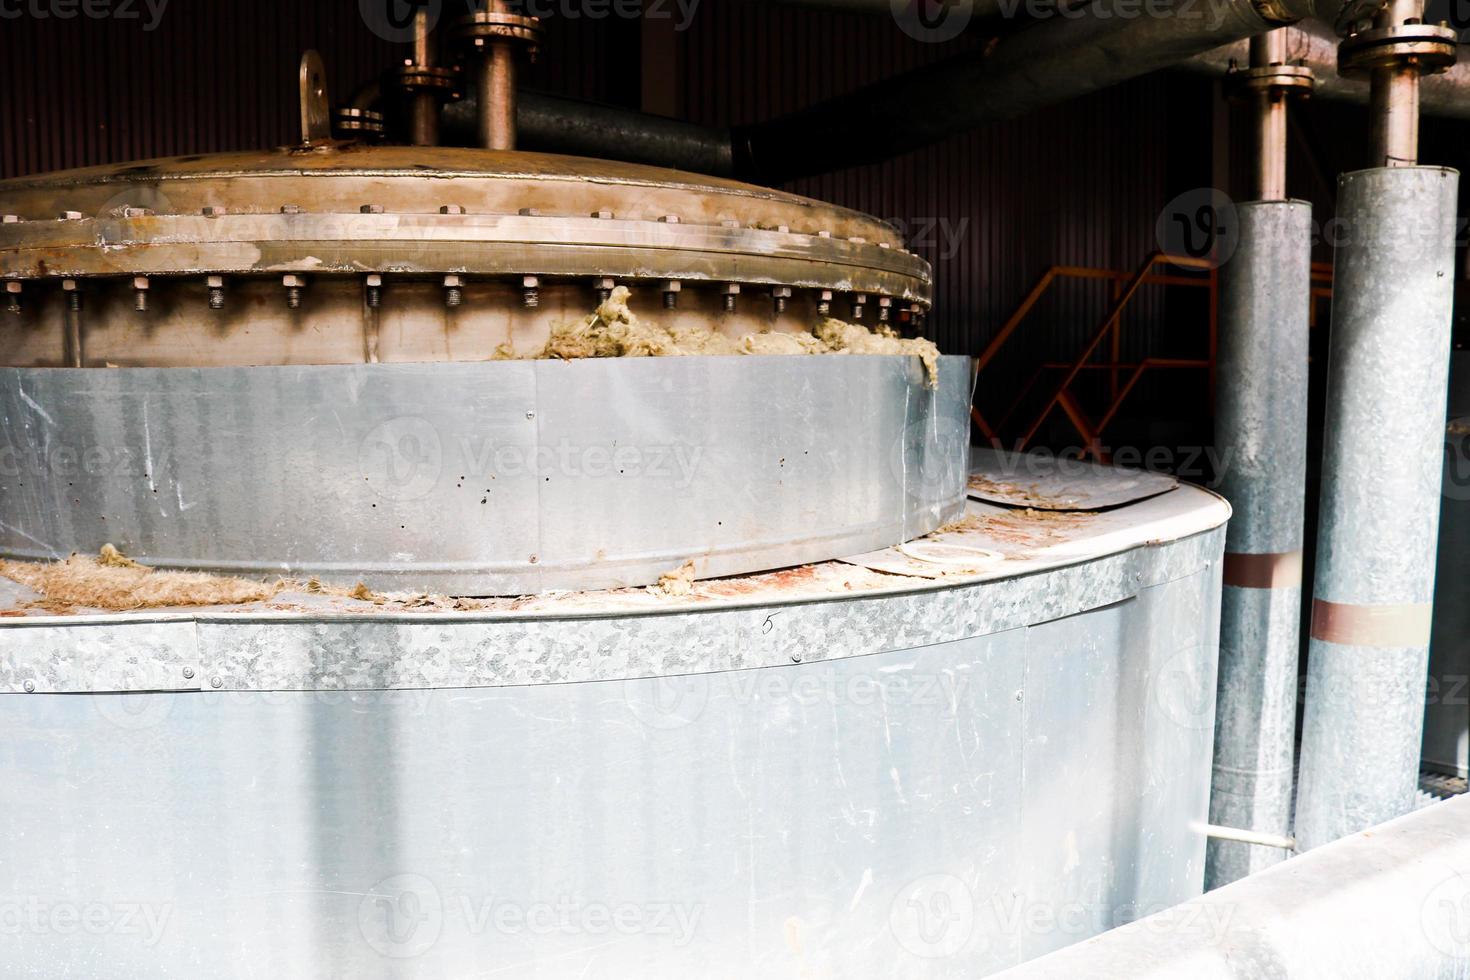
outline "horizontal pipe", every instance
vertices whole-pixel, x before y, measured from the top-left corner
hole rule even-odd
[[[1339,41],[1331,25],[1312,18],[1285,29],[1286,58],[1291,63],[1301,63],[1313,70],[1315,78],[1314,98],[1368,105],[1370,85],[1366,80],[1340,77],[1337,70],[1337,48]],[[1470,119],[1470,61],[1462,60],[1442,73],[1423,76],[1418,85],[1421,114],[1447,118]],[[1178,65],[1182,70],[1222,77],[1234,66],[1243,68],[1249,63],[1248,41],[1238,41],[1186,59]]]
[[[1275,848],[1290,851],[1296,848],[1296,840],[1289,836],[1260,832],[1245,829],[1208,824],[1201,827],[1205,835],[1212,840],[1221,840]]]
[[[516,104],[517,145],[520,149],[571,155],[599,157],[718,176],[730,176],[734,173],[730,131],[615,107],[521,89]],[[467,99],[447,105],[443,112],[443,140],[447,146],[479,146],[476,99]]]
[[[1457,797],[1304,854],[1185,903],[995,975],[994,980],[1168,980],[1340,980],[1461,980],[1470,973],[1470,833],[1470,797]]]
[[[1243,39],[1314,13],[1314,0],[1283,0],[1264,5],[1244,0],[1180,0],[1155,5],[1148,16],[1118,17],[1111,3],[1091,3],[1025,26],[982,47],[776,119],[735,130],[736,174],[765,182],[778,182],[876,161],[929,144],[988,122],[1017,117],[1174,64],[1228,42]]]

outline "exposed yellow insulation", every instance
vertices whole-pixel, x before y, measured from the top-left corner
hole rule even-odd
[[[813,333],[767,332],[748,334],[736,340],[699,325],[685,325],[668,328],[640,318],[629,306],[630,290],[618,285],[594,313],[577,322],[554,326],[550,339],[538,357],[569,359],[606,357],[681,356],[732,354],[768,355],[841,354],[918,356],[925,367],[927,387],[937,387],[937,346],[930,340],[902,338],[886,327],[874,332],[864,327],[829,318],[820,322]]]

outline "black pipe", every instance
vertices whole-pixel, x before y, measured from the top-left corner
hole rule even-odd
[[[731,139],[729,131],[621,108],[522,90],[517,103],[517,146],[526,150],[619,160],[718,176],[733,176],[734,170]],[[468,99],[445,106],[442,124],[445,145],[478,146],[474,99]]]

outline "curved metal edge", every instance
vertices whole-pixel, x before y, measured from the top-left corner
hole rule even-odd
[[[0,620],[0,694],[99,693],[135,691],[374,691],[477,688],[679,676],[862,657],[901,647],[927,646],[1056,620],[1130,599],[1144,590],[1215,569],[1215,596],[1224,541],[1223,525],[1040,571],[980,582],[927,583],[912,591],[799,599],[791,603],[568,616],[419,615],[414,617],[208,616],[37,624],[20,619]]]

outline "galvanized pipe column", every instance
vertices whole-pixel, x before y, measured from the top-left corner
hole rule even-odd
[[[1373,121],[1374,158],[1386,165],[1341,177],[1338,209],[1343,241],[1337,248],[1322,496],[1308,669],[1296,835],[1302,849],[1318,846],[1409,811],[1415,798],[1422,727],[1442,468],[1441,458],[1450,344],[1457,172],[1417,165],[1417,99],[1402,87],[1417,88],[1419,69],[1454,60],[1452,32],[1418,24],[1418,0],[1394,0],[1368,31],[1350,37],[1339,50],[1344,70],[1371,72],[1375,109],[1385,117]],[[1436,52],[1437,30],[1449,36]]]
[[[1338,216],[1345,241],[1337,248],[1322,485],[1296,828],[1300,848],[1315,847],[1411,810],[1416,791],[1434,577],[1452,303],[1457,172],[1435,167],[1380,168],[1342,175],[1339,185]]]
[[[1311,87],[1311,75],[1287,70],[1280,30],[1252,40],[1252,65],[1239,81],[1255,108],[1258,138],[1257,191],[1262,199],[1236,206],[1238,245],[1222,269],[1221,327],[1216,441],[1223,467],[1218,488],[1235,510],[1227,530],[1210,821],[1214,824],[1282,837],[1289,835],[1295,725],[1306,445],[1311,231],[1311,205],[1285,199],[1286,155],[1285,101],[1289,92]],[[1214,838],[1207,846],[1206,886],[1221,886],[1286,858],[1286,850]]]
[[[1322,488],[1295,835],[1301,850],[1316,847],[1405,813],[1413,807],[1417,786],[1434,578],[1451,322],[1458,173],[1442,168],[1417,166],[1417,121],[1401,118],[1418,100],[1391,92],[1375,96],[1374,105],[1386,116],[1373,124],[1375,159],[1387,165],[1343,175],[1339,182],[1337,243]],[[1374,90],[1418,85],[1418,72],[1436,70],[1454,60],[1454,32],[1419,23],[1419,0],[1393,0],[1368,29],[1345,39],[1338,55],[1344,72],[1369,73]]]
[[[1263,201],[1236,205],[1239,244],[1222,270],[1221,335],[1216,442],[1224,470],[1218,488],[1235,510],[1227,529],[1210,821],[1215,824],[1280,835],[1289,835],[1295,723],[1305,475],[1311,205],[1295,201]],[[1231,841],[1212,839],[1207,848],[1206,885],[1215,888],[1284,859],[1286,851]]]

